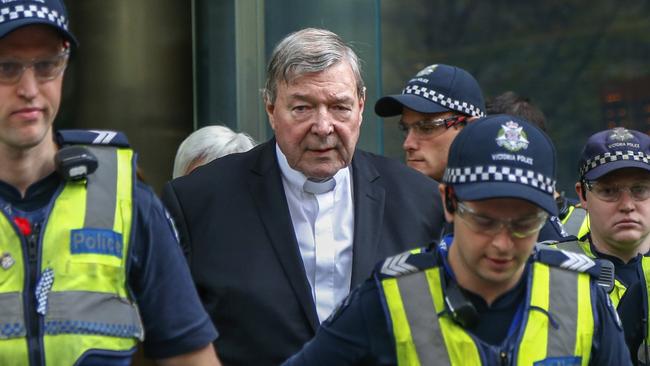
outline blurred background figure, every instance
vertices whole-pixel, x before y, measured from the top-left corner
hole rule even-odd
[[[202,127],[191,134],[180,144],[174,161],[173,174],[173,179],[188,174],[198,167],[220,157],[230,154],[248,151],[258,143],[246,133],[238,133],[225,126],[217,125]]]
[[[556,191],[554,195],[558,208],[558,216],[549,216],[549,221],[540,232],[539,237],[539,241],[562,241],[571,236],[571,241],[576,237],[581,237],[588,232],[588,219],[586,211],[582,208],[579,201],[573,198],[569,198],[562,194]],[[542,110],[527,97],[522,96],[512,91],[507,91],[492,98],[488,98],[486,102],[486,110],[488,115],[501,114],[508,114],[522,118],[532,123],[546,133],[548,133],[546,126],[546,117]]]
[[[495,97],[489,98],[486,102],[486,110],[488,115],[495,114],[507,114],[520,117],[534,124],[546,133],[546,118],[542,110],[532,103],[529,98],[520,96],[520,95],[512,91],[507,91]]]

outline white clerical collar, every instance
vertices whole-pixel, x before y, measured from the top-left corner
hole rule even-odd
[[[276,141],[276,153],[278,162],[281,172],[283,176],[290,185],[295,189],[302,191],[305,184],[308,178],[302,173],[290,167],[286,157],[281,150]],[[333,177],[335,181],[337,186],[340,186],[348,176],[350,168],[349,166],[339,170]]]

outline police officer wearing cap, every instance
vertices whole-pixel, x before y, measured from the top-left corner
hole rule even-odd
[[[567,240],[568,237],[577,235],[586,217],[586,211],[580,207],[578,200],[568,198],[556,192],[554,194],[558,208],[558,215],[549,217],[546,225],[540,230],[539,241],[554,241]],[[495,114],[507,114],[516,116],[524,119],[534,124],[546,133],[546,118],[542,110],[535,105],[529,98],[523,97],[512,91],[507,91],[489,99],[486,103],[486,111],[488,115]]]
[[[59,107],[63,77],[71,49],[78,45],[68,27],[68,15],[61,0],[15,0],[0,2],[0,365],[128,365],[139,342],[143,341],[145,353],[163,365],[219,365],[211,343],[217,334],[199,300],[174,232],[162,206],[151,190],[135,178],[135,156],[123,134],[110,131],[53,131],[53,123]]]
[[[580,161],[580,180],[575,186],[582,205],[588,213],[588,227],[577,240],[559,243],[556,247],[569,251],[583,253],[594,258],[604,258],[614,263],[616,280],[614,289],[609,295],[617,307],[623,321],[627,341],[633,359],[647,359],[647,324],[648,314],[646,286],[650,277],[650,257],[645,257],[650,249],[650,138],[647,134],[621,127],[612,129],[598,132],[590,137],[583,149]],[[643,341],[643,347],[639,347]]]
[[[448,151],[452,141],[469,119],[485,116],[485,103],[479,84],[471,74],[459,67],[441,64],[435,64],[426,67],[417,73],[407,84],[401,94],[385,96],[375,103],[375,113],[383,118],[401,115],[399,127],[405,134],[403,148],[406,154],[406,164],[437,181],[441,180],[447,164]]]
[[[506,115],[495,115],[480,120],[464,128],[452,143],[448,166],[439,190],[444,198],[447,219],[456,223],[453,236],[447,236],[435,250],[414,250],[387,259],[378,265],[372,278],[355,290],[323,325],[313,340],[298,354],[286,361],[286,365],[630,365],[619,321],[606,293],[597,283],[601,265],[586,256],[541,248],[534,251],[537,235],[548,215],[558,212],[552,194],[555,187],[555,151],[549,137],[526,121]]]
[[[650,137],[641,132],[618,127],[618,128],[598,132],[590,137],[583,149],[580,161],[580,180],[574,185],[582,206],[588,212],[587,229],[583,229],[577,240],[567,241],[557,244],[558,248],[585,254],[591,257],[605,258],[615,263],[616,275],[616,285],[610,296],[617,306],[627,287],[643,278],[638,268],[642,256],[650,250],[650,194]]]

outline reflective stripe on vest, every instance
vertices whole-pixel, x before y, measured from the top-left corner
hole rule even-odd
[[[584,254],[592,258],[597,258],[595,254],[591,250],[589,243],[587,239],[580,241],[574,241],[564,242],[552,245],[550,246],[559,249],[577,253]],[[617,308],[623,296],[627,290],[626,286],[616,278],[614,280],[614,287],[609,294],[610,299],[612,302],[615,308]]]
[[[132,200],[134,179],[133,154],[132,150],[93,146],[89,148],[98,159],[98,169],[85,180],[74,182],[67,182],[51,207],[41,238],[41,273],[52,270],[53,276],[51,290],[38,296],[47,298],[46,314],[43,318],[43,352],[47,365],[72,365],[88,350],[128,351],[132,349],[144,335],[137,307],[130,299],[127,287],[127,266],[132,220]],[[25,333],[14,338],[22,342],[21,350],[12,349],[10,345],[0,340],[0,364],[19,364],[27,362],[22,354],[27,352]],[[16,234],[6,217],[2,215],[0,233],[4,240]],[[14,265],[9,271],[24,274],[25,268],[22,262]],[[18,287],[17,297],[22,300],[23,283],[12,282]],[[0,293],[7,293],[2,283],[2,274],[0,269]],[[0,321],[5,315],[4,309],[0,306]],[[16,237],[14,247],[21,247],[20,240]],[[20,317],[25,319],[20,306]]]
[[[566,232],[570,235],[575,236],[579,238],[581,237],[580,233],[582,228],[585,223],[585,219],[587,215],[586,210],[580,207],[571,206],[567,215],[561,222]]]
[[[448,316],[438,316],[444,309],[444,296],[442,291],[441,270],[437,267],[395,278],[381,280],[383,294],[390,314],[396,346],[397,361],[399,366],[438,365],[478,365],[488,363],[481,359],[480,352],[472,337]],[[535,263],[533,267],[532,284],[522,326],[521,339],[515,350],[518,365],[530,365],[550,357],[581,357],[583,366],[589,363],[594,326],[589,275]]]

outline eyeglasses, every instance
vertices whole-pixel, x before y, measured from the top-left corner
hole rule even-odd
[[[25,61],[10,58],[4,59],[0,58],[0,83],[5,84],[15,84],[20,80],[25,70],[29,68],[33,68],[35,77],[37,81],[42,82],[53,80],[61,74],[67,65],[67,60],[69,56],[69,50],[66,50],[56,55],[47,57],[33,59]]]
[[[641,183],[637,183],[627,186],[623,186],[595,181],[584,181],[585,185],[589,191],[593,193],[598,198],[603,201],[610,202],[615,202],[619,200],[623,192],[627,191],[634,201],[643,201],[650,198],[650,184]]]
[[[540,211],[536,214],[525,217],[514,219],[497,219],[479,214],[472,209],[461,202],[457,202],[457,210],[459,215],[463,221],[472,231],[489,235],[497,235],[505,226],[514,238],[526,238],[540,231],[548,218],[548,214],[544,211]]]
[[[463,122],[468,118],[465,116],[457,115],[452,117],[427,120],[422,120],[408,124],[403,121],[399,121],[398,127],[406,137],[411,129],[414,133],[417,137],[431,137],[442,133],[445,129]]]

